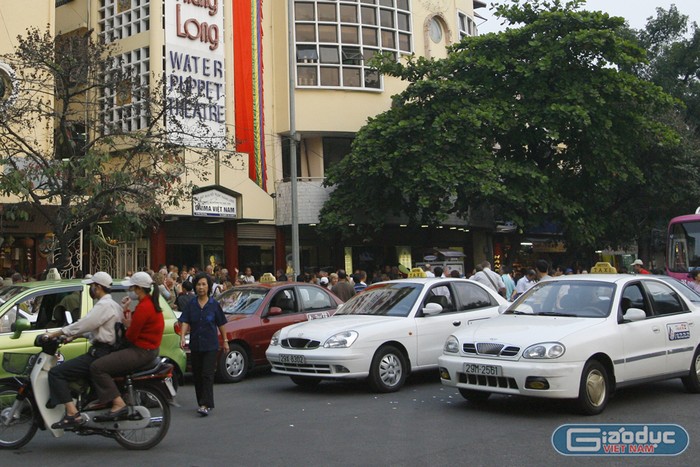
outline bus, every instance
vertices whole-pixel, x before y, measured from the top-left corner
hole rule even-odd
[[[681,216],[673,218],[669,223],[668,229],[667,233],[666,274],[680,280],[687,281],[689,272],[696,269],[700,269],[700,208],[698,208],[694,214]]]

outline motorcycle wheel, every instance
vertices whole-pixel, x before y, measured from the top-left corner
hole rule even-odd
[[[139,405],[148,409],[151,416],[150,423],[146,428],[134,430],[125,430],[116,432],[115,440],[122,446],[130,450],[147,450],[157,445],[165,436],[169,428],[170,422],[170,408],[165,398],[158,390],[147,387],[134,387],[135,398],[134,405]],[[126,396],[124,400],[129,400]]]
[[[30,400],[25,398],[21,403],[19,413],[19,417],[12,420],[8,420],[9,414],[15,402],[18,393],[15,388],[4,386],[0,388],[0,449],[17,449],[28,443],[34,436],[38,428],[35,422],[35,409]]]

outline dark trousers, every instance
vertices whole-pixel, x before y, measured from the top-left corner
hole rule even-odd
[[[214,350],[205,352],[191,351],[191,363],[197,402],[198,406],[204,406],[210,408],[214,408],[213,386],[216,366],[216,358],[218,351]]]
[[[108,354],[110,349],[105,347],[92,347],[87,353],[70,360],[66,361],[50,369],[48,376],[51,402],[54,404],[64,404],[72,400],[69,383],[90,375],[90,368],[92,363],[99,358]]]
[[[138,370],[156,359],[160,349],[147,350],[134,346],[125,349],[114,352],[93,362],[89,368],[90,376],[97,393],[99,401],[103,403],[108,403],[121,395],[112,377],[119,375],[124,375],[132,371]]]

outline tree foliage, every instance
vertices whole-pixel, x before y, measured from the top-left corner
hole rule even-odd
[[[328,173],[327,183],[336,187],[321,213],[322,227],[330,228],[360,221],[379,230],[389,215],[405,215],[412,224],[438,224],[450,214],[466,215],[473,207],[490,206],[498,218],[514,221],[524,229],[555,220],[571,244],[590,246],[604,239],[615,240],[634,239],[640,226],[627,215],[639,203],[661,199],[674,188],[657,174],[669,175],[676,166],[698,167],[681,148],[682,138],[670,116],[680,103],[658,86],[630,71],[646,62],[644,50],[626,28],[622,18],[581,10],[581,1],[514,1],[496,8],[496,14],[514,26],[503,32],[465,38],[450,49],[447,59],[435,60],[413,57],[403,64],[386,58],[377,65],[382,73],[407,81],[407,88],[394,98],[394,107],[369,121],[357,134],[350,155]]]
[[[108,219],[119,234],[131,234],[160,220],[165,206],[187,199],[192,187],[188,181],[197,176],[204,177],[211,158],[213,140],[207,133],[199,132],[202,150],[185,158],[183,149],[170,142],[164,123],[168,109],[162,79],[156,76],[143,77],[132,65],[118,61],[120,51],[114,46],[101,42],[92,31],[58,36],[31,28],[26,34],[17,38],[18,44],[13,53],[3,58],[15,71],[16,100],[0,108],[0,184],[2,195],[18,197],[21,205],[28,205],[51,225],[59,249],[64,251],[81,230],[88,231],[93,222]],[[105,114],[117,110],[125,115],[140,115],[142,123],[137,130],[123,122],[106,119]],[[187,129],[177,125],[174,130],[186,135]],[[63,255],[60,266],[64,266],[68,255]],[[183,98],[195,100],[196,96],[190,95]],[[41,136],[49,133],[49,142]]]

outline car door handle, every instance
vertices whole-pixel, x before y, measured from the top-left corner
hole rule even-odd
[[[453,326],[457,327],[461,326],[461,321],[453,321]]]
[[[655,326],[655,327],[652,328],[652,329],[654,333],[658,333],[660,332],[660,328]]]

